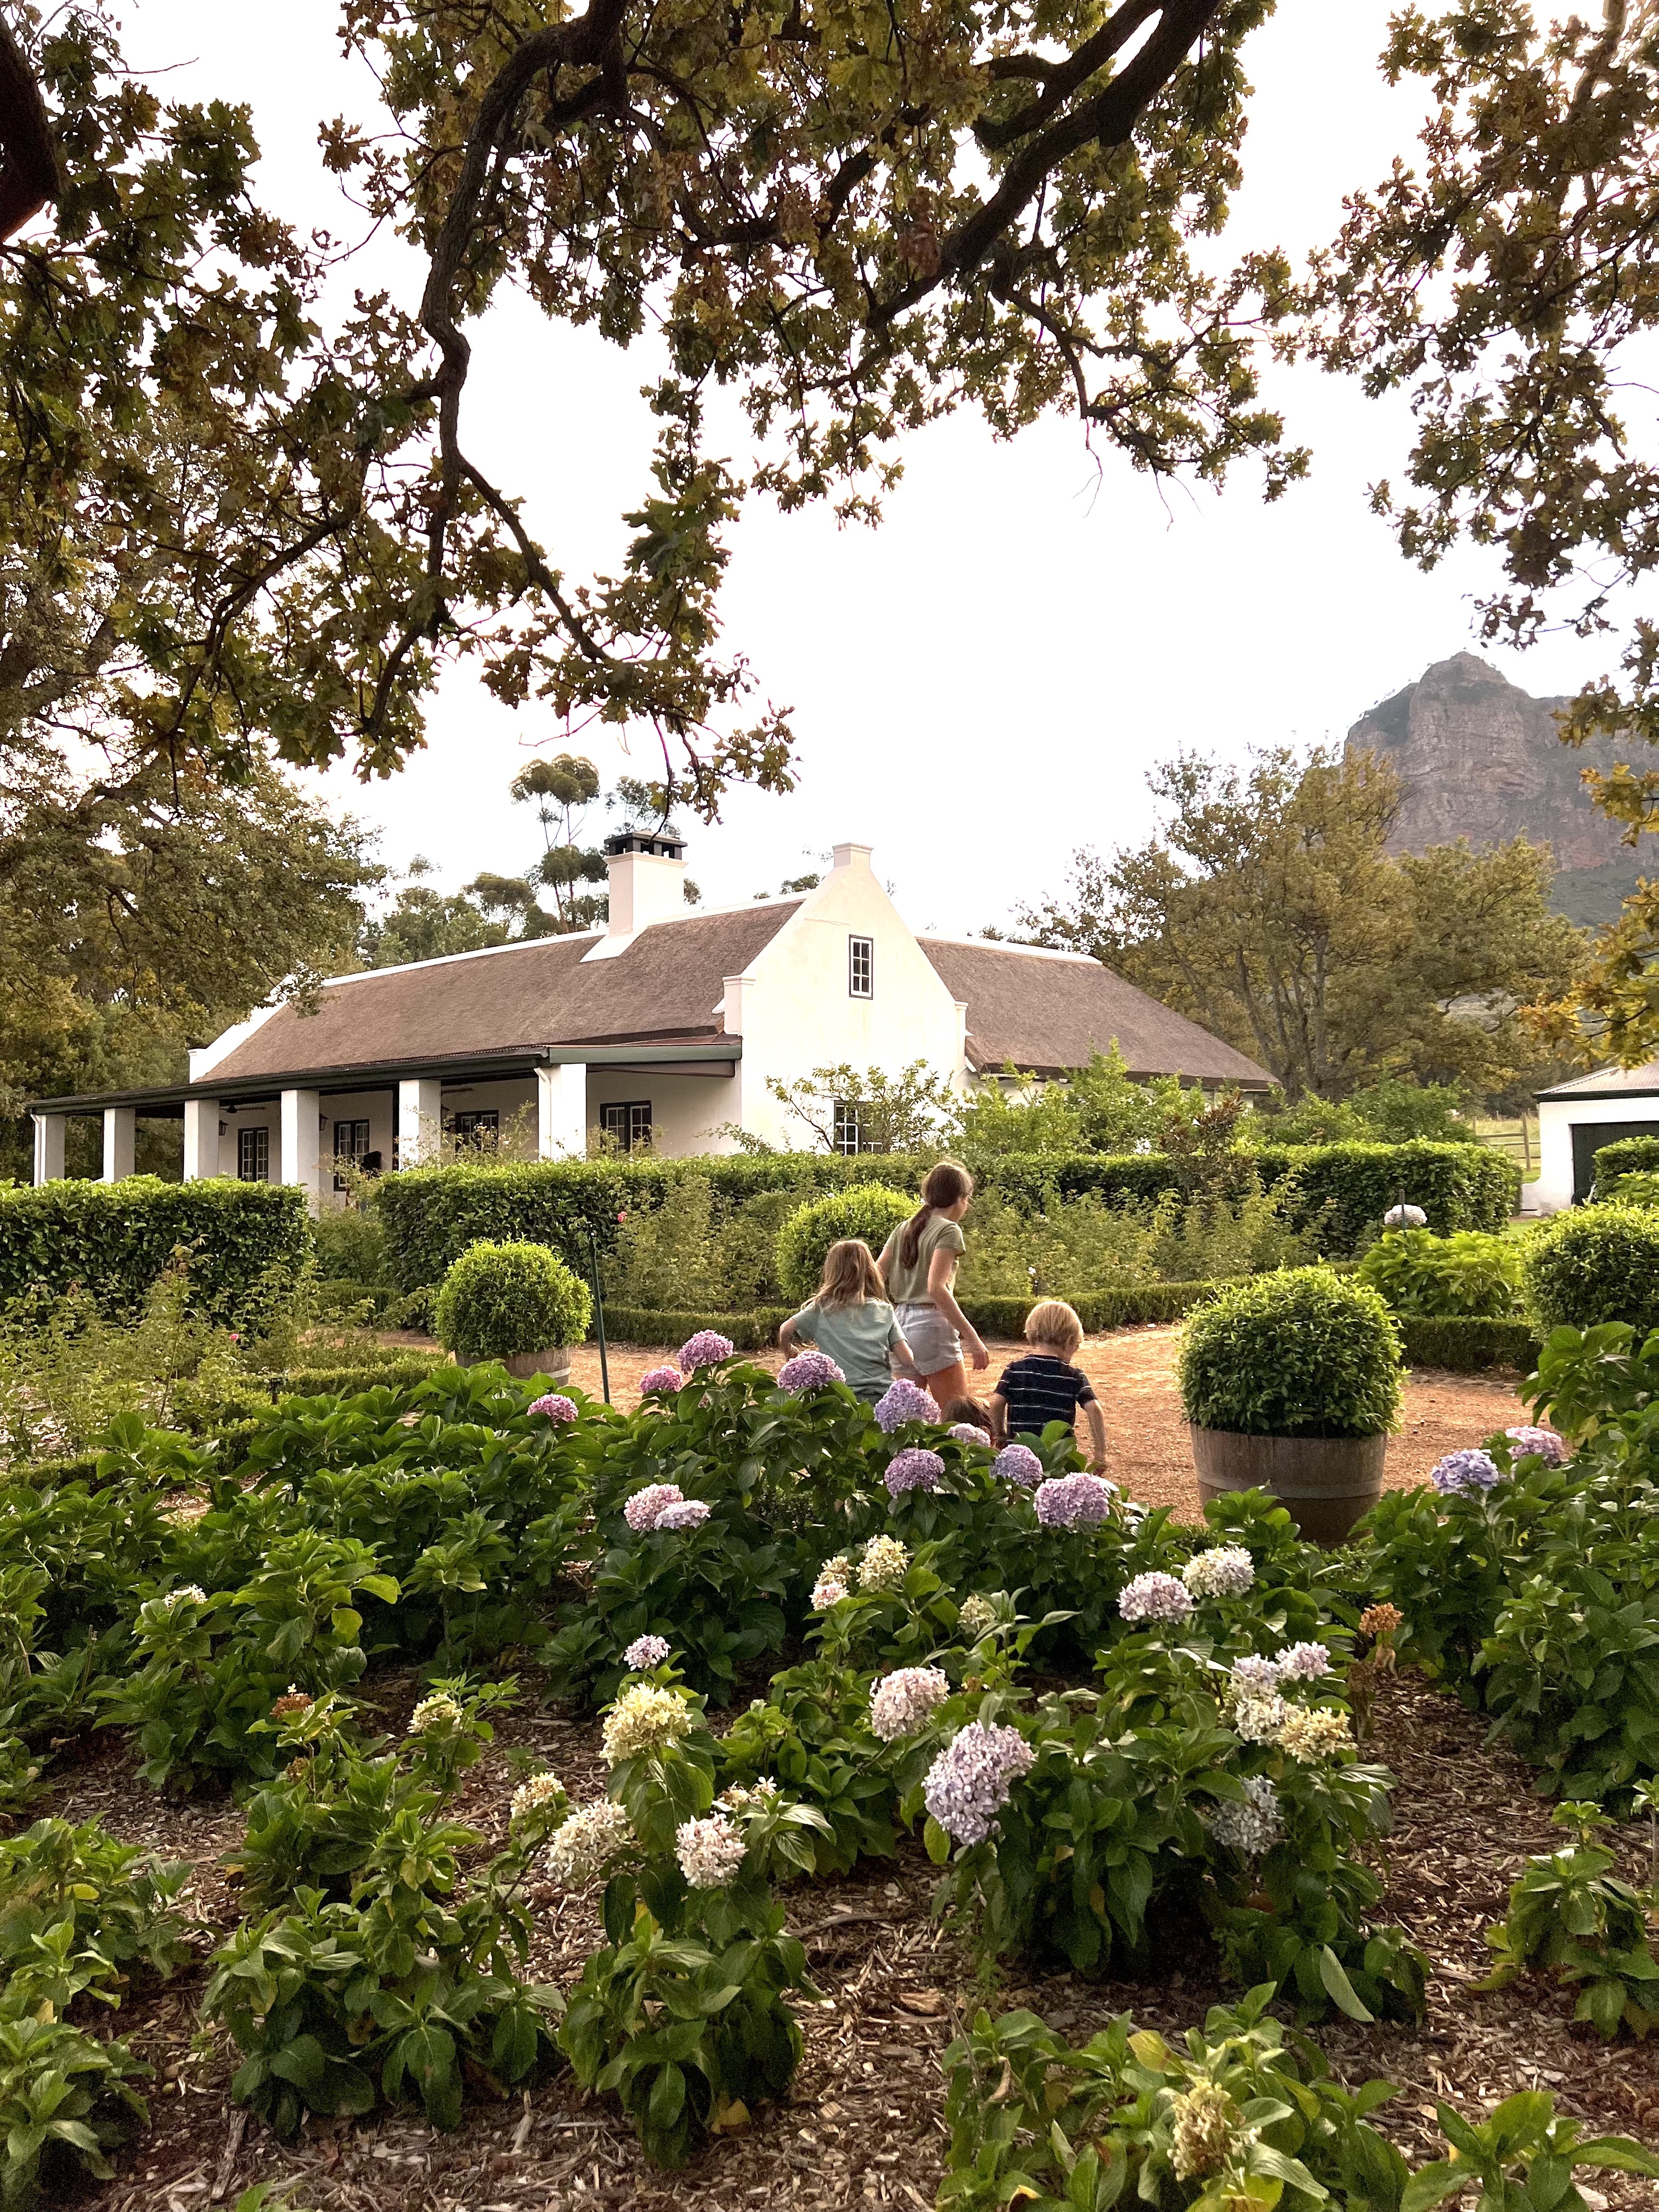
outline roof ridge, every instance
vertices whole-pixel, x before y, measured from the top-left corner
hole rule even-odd
[[[916,933],[918,943],[932,943],[959,945],[966,949],[1005,952],[1103,968],[1104,963],[1090,955],[1009,940],[954,937],[934,933]]]

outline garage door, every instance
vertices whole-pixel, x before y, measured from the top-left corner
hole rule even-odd
[[[1589,1196],[1594,1180],[1594,1155],[1604,1146],[1629,1138],[1659,1138],[1659,1121],[1649,1121],[1571,1125],[1575,1204],[1583,1202]]]

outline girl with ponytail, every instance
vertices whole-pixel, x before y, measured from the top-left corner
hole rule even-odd
[[[947,1159],[937,1163],[923,1181],[921,1207],[889,1239],[878,1262],[901,1328],[922,1381],[941,1407],[951,1399],[966,1395],[968,1387],[963,1346],[977,1370],[989,1366],[989,1354],[952,1295],[952,1283],[965,1243],[959,1224],[969,1208],[974,1188],[972,1176],[959,1164]]]

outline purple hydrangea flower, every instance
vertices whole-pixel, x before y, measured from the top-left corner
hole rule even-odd
[[[976,1425],[969,1423],[958,1423],[951,1425],[947,1432],[953,1439],[968,1445],[988,1446],[991,1441],[989,1431]]]
[[[658,1525],[660,1514],[670,1505],[681,1502],[683,1494],[678,1486],[672,1484],[653,1484],[631,1494],[623,1505],[624,1516],[629,1528],[636,1533],[642,1533]]]
[[[696,1332],[682,1346],[678,1355],[678,1367],[686,1373],[699,1368],[716,1364],[731,1358],[735,1348],[731,1340],[715,1331],[705,1329]]]
[[[1537,1455],[1549,1467],[1559,1467],[1567,1458],[1567,1445],[1559,1434],[1546,1425],[1520,1425],[1508,1428],[1504,1432],[1513,1446],[1513,1456],[1516,1459],[1529,1455]]]
[[[896,1499],[902,1492],[915,1489],[933,1490],[945,1470],[945,1462],[939,1454],[923,1448],[911,1447],[896,1453],[887,1470],[885,1479],[890,1493]]]
[[[526,1410],[530,1414],[544,1416],[556,1425],[573,1423],[579,1418],[579,1409],[570,1398],[561,1394],[548,1394],[532,1402]]]
[[[1230,1686],[1235,1695],[1270,1696],[1278,1690],[1280,1669],[1273,1660],[1255,1655],[1248,1655],[1235,1661],[1231,1671]]]
[[[1332,1671],[1330,1656],[1326,1646],[1318,1642],[1304,1641],[1290,1645],[1277,1655],[1276,1664],[1281,1681],[1312,1682],[1326,1678]]]
[[[665,1505],[657,1517],[655,1524],[657,1529],[676,1531],[702,1527],[710,1517],[713,1508],[705,1500],[683,1500]]]
[[[1016,1443],[1008,1444],[999,1452],[994,1463],[994,1473],[1004,1480],[1024,1487],[1034,1487],[1043,1481],[1044,1471],[1039,1456],[1030,1447]]]
[[[906,1424],[921,1421],[933,1422],[938,1419],[938,1407],[928,1392],[905,1378],[896,1379],[873,1408],[875,1419],[884,1431],[889,1433]]]
[[[982,1841],[994,1832],[996,1814],[1007,1804],[1012,1781],[1029,1771],[1036,1759],[1032,1747],[1015,1728],[994,1724],[988,1727],[975,1720],[963,1728],[935,1759],[923,1785],[928,1814],[957,1843],[973,1844]]]
[[[678,1392],[684,1386],[684,1377],[678,1368],[671,1364],[665,1364],[647,1370],[641,1376],[639,1386],[642,1395]]]
[[[809,1350],[795,1354],[779,1369],[777,1382],[781,1388],[797,1394],[803,1394],[846,1381],[844,1372],[831,1358],[819,1351]]]
[[[1488,1492],[1504,1478],[1492,1455],[1481,1449],[1463,1449],[1444,1455],[1431,1472],[1431,1481],[1440,1493],[1446,1496]]]
[[[1185,1624],[1194,1610],[1194,1601],[1184,1583],[1173,1575],[1152,1571],[1135,1577],[1126,1585],[1119,1599],[1120,1613],[1126,1623],[1135,1624],[1148,1621],[1162,1621],[1175,1625]]]
[[[1035,1492],[1035,1507],[1039,1522],[1044,1526],[1076,1529],[1095,1525],[1108,1517],[1117,1495],[1116,1486],[1103,1478],[1084,1473],[1042,1480]]]
[[[625,1665],[632,1671],[644,1671],[660,1664],[669,1657],[671,1646],[665,1638],[653,1634],[645,1634],[635,1639],[626,1648],[623,1656]]]

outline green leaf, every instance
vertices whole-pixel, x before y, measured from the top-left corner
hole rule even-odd
[[[1319,1957],[1319,1975],[1324,1988],[1341,2011],[1352,2019],[1363,2023],[1371,2023],[1375,2017],[1357,1996],[1336,1954],[1329,1944],[1321,1947]]]

